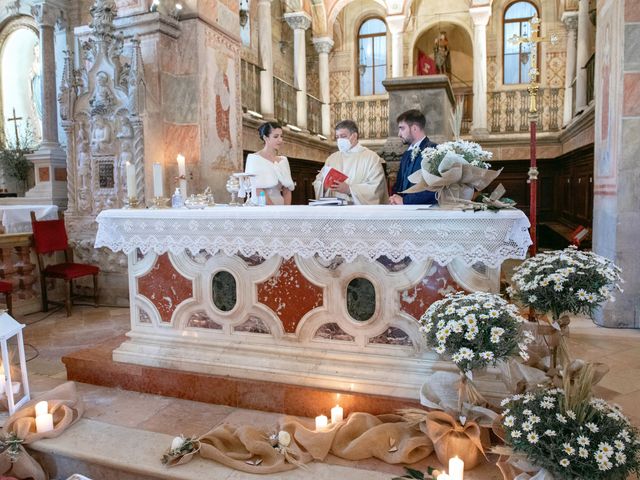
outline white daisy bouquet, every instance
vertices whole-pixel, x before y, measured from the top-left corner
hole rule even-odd
[[[458,292],[433,303],[420,319],[420,329],[424,334],[427,345],[434,348],[437,353],[449,356],[459,369],[464,373],[491,365],[495,365],[498,360],[519,353],[523,358],[527,358],[527,345],[531,337],[529,332],[523,332],[521,327],[525,319],[518,314],[518,308],[508,302],[498,295],[484,292],[477,292],[469,294]]]
[[[478,143],[461,140],[446,142],[438,145],[434,148],[428,147],[421,151],[422,165],[431,174],[437,176],[441,176],[440,167],[447,154],[452,153],[466,161],[470,165],[484,169],[488,169],[492,166],[488,162],[492,157],[492,153],[484,150]]]
[[[514,272],[512,279],[513,286],[506,289],[510,296],[526,306],[531,307],[539,313],[550,313],[555,322],[565,313],[592,315],[596,308],[608,300],[614,300],[612,293],[616,289],[622,292],[620,270],[611,260],[591,252],[578,250],[574,247],[569,247],[563,250],[541,253],[524,261]]]
[[[638,432],[617,408],[600,399],[590,398],[573,405],[563,389],[555,388],[532,393],[520,394],[503,400],[502,404],[504,408],[502,423],[505,434],[505,442],[517,454],[526,456],[529,462],[551,473],[555,479],[587,479],[591,480],[608,479],[627,479],[632,472],[640,473],[640,448]]]
[[[462,140],[440,144],[433,148],[428,147],[421,152],[421,169],[409,176],[409,180],[415,184],[404,192],[411,193],[427,190],[436,192],[439,203],[457,203],[461,200],[470,201],[475,191],[481,191],[499,175],[500,171],[491,171],[489,161],[493,153],[483,150],[479,144]]]

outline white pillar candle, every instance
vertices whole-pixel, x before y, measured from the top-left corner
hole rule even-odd
[[[0,394],[4,393],[5,391],[6,377],[4,374],[0,374]]]
[[[127,195],[129,198],[136,197],[136,181],[135,168],[133,164],[127,161],[126,166],[126,173]]]
[[[452,480],[463,480],[464,470],[464,464],[463,460],[456,456],[449,460],[449,475]]]
[[[436,480],[449,480],[452,478],[446,473],[444,472],[438,475]]]
[[[335,424],[340,422],[343,421],[343,408],[338,405],[337,405],[331,409],[331,422]]]
[[[182,154],[178,154],[177,158],[178,170],[179,177],[186,176],[186,173],[185,158]]]
[[[53,419],[52,414],[46,414],[37,416],[35,420],[36,420],[36,429],[37,433],[44,433],[53,430]]]
[[[15,395],[20,391],[21,383],[19,382],[12,382],[11,389],[12,389],[12,393]]]
[[[324,415],[320,415],[315,418],[316,431],[317,430],[321,430],[327,427],[328,423],[328,417]]]
[[[35,415],[36,417],[47,414],[48,412],[48,402],[46,401],[39,401],[35,406]]]
[[[163,178],[162,165],[159,163],[153,163],[153,182],[154,196],[161,199],[164,195],[163,190]]]

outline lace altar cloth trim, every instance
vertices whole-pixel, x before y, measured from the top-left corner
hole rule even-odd
[[[339,256],[350,262],[360,255],[372,261],[384,255],[396,262],[406,257],[419,261],[431,258],[444,266],[457,257],[469,265],[479,262],[495,268],[508,258],[524,258],[531,241],[528,231],[529,221],[521,211],[513,210],[494,212],[453,211],[415,206],[385,206],[316,207],[306,206],[234,207],[217,207],[200,210],[106,210],[97,215],[98,229],[95,245],[128,254],[138,249],[144,254],[151,252],[158,254],[169,252],[176,254],[188,250],[194,254],[202,250],[214,254],[222,252],[228,255],[241,254],[245,256],[258,255],[267,258],[277,255],[287,258],[297,255],[307,258],[317,255],[327,261]]]

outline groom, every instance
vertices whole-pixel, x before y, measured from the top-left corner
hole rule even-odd
[[[393,205],[412,204],[436,204],[435,192],[426,191],[403,194],[399,193],[413,185],[408,179],[410,175],[421,168],[421,152],[428,147],[435,148],[436,144],[430,141],[425,133],[426,118],[420,111],[413,109],[403,113],[397,118],[398,128],[398,135],[402,140],[404,145],[409,145],[409,147],[402,156],[396,182],[393,188],[389,202]]]

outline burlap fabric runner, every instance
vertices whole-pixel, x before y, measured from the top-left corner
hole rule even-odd
[[[24,407],[17,411],[8,419],[3,428],[5,437],[14,431],[18,438],[22,440],[17,456],[13,462],[8,448],[0,453],[0,474],[15,477],[19,479],[47,480],[48,476],[41,467],[28,453],[22,445],[27,445],[40,439],[58,437],[70,426],[80,419],[84,411],[84,405],[77,393],[74,382],[67,382],[26,403]],[[35,416],[35,404],[43,400],[47,400],[49,404],[49,411],[52,415],[54,427],[51,431],[43,433],[36,433]]]
[[[226,424],[220,425],[197,439],[200,450],[173,460],[169,465],[178,465],[188,462],[196,455],[212,460],[234,469],[250,473],[270,474],[291,470],[314,460],[322,461],[330,454],[349,460],[361,460],[373,457],[392,464],[404,463],[411,464],[427,457],[433,452],[433,445],[425,433],[424,424],[419,427],[406,422],[402,416],[392,414],[375,416],[365,413],[354,413],[343,422],[323,431],[310,430],[294,419],[285,417],[276,430],[270,431],[264,428],[257,428],[249,425],[237,426]],[[273,446],[269,439],[270,435],[278,431],[287,431],[291,437],[291,442],[284,454]]]

